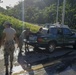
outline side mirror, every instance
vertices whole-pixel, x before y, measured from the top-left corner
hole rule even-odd
[[[76,34],[73,32],[69,35],[72,36]]]
[[[71,36],[74,35],[76,34],[73,32],[72,32]]]

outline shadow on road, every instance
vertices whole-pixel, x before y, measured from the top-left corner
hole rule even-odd
[[[18,62],[21,66],[23,68],[23,70],[26,70],[29,73],[29,75],[34,75],[34,73],[33,70],[31,69],[31,66],[30,63],[27,61],[26,56],[23,53],[19,53],[19,55],[18,55]],[[31,74],[30,74],[31,73]]]
[[[24,52],[20,53],[19,52],[18,58],[18,62],[22,67],[23,69],[28,71],[29,75],[35,75],[34,72],[34,70],[30,67],[40,64],[42,64],[43,65],[42,69],[43,67],[45,71],[46,71],[47,75],[52,75],[56,73],[59,73],[66,70],[68,67],[72,68],[72,65],[72,64],[76,62],[76,51],[70,48],[62,48],[64,49],[60,48],[59,47],[58,52],[56,51],[52,53],[51,54],[45,51],[41,52],[43,51],[36,52],[32,52],[22,53]],[[54,63],[52,64],[51,64],[47,66],[45,66],[46,63]],[[73,68],[75,70],[76,72],[76,69]],[[57,54],[58,53],[59,51],[59,54]],[[57,55],[56,57],[56,53]],[[44,75],[43,73],[42,75]],[[60,62],[57,62],[58,61]]]

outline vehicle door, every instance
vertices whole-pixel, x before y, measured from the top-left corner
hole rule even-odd
[[[53,35],[54,37],[52,39],[56,40],[58,44],[64,43],[63,42],[63,38],[62,29],[57,27],[55,28],[51,28],[49,31],[49,33]]]
[[[57,28],[57,40],[58,44],[63,44],[63,40],[64,42],[63,37],[63,33],[62,28]]]
[[[74,43],[74,41],[72,33],[70,29],[68,28],[63,28],[63,32],[64,44],[69,44]]]

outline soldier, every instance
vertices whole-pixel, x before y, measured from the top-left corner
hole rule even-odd
[[[42,26],[36,34],[39,35],[43,34],[42,30],[43,32],[43,30]]]
[[[19,48],[20,52],[24,52],[22,50],[23,43],[25,38],[25,31],[27,30],[23,30],[20,36],[19,37]]]
[[[10,23],[6,21],[6,23],[5,21],[3,25],[5,28],[3,31],[2,41],[1,44],[4,44],[4,61],[6,70],[6,74],[4,75],[8,75],[8,70],[9,60],[10,62],[10,75],[12,73],[13,63],[14,52],[15,48],[15,45],[14,38],[18,44],[18,39],[17,38],[15,29],[11,27],[11,23]],[[10,56],[10,61],[9,59]]]
[[[23,30],[19,38],[19,46],[20,52],[22,52],[22,48],[24,40],[25,38],[25,51],[29,51],[29,47],[28,46],[27,41],[29,41],[29,37],[31,33],[32,34],[32,32],[30,30],[30,28],[26,28],[26,30]]]

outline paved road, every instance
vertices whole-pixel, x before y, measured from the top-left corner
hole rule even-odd
[[[52,53],[50,53],[44,50],[36,52],[33,52],[31,48],[30,51],[32,52],[27,53],[23,53],[25,52],[18,54],[18,50],[16,48],[14,63],[13,71],[13,75],[65,75],[63,74],[68,75],[75,75],[76,71],[75,73],[76,68],[75,70],[76,65],[74,60],[73,62],[75,63],[72,63],[71,59],[72,61],[75,57],[76,51],[70,48],[63,48],[65,49],[58,48],[57,50]],[[5,75],[3,74],[4,72],[4,67],[2,66],[3,64],[3,60],[1,59],[0,64],[1,64],[0,66],[3,68],[0,68],[0,75]],[[0,57],[3,57],[2,54]],[[70,61],[70,65],[69,63]],[[28,65],[28,69],[27,67]],[[74,52],[71,52],[72,51]]]

